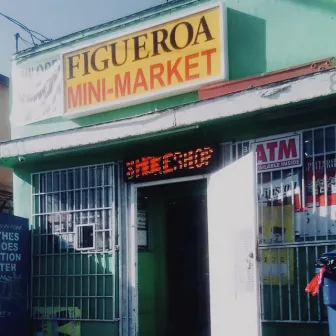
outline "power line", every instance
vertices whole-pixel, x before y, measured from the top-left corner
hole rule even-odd
[[[0,12],[0,16],[2,16],[11,22],[18,26],[30,35],[31,41],[32,42],[29,42],[21,37],[19,33],[15,34],[16,42],[16,52],[18,52],[18,42],[19,38],[21,40],[27,45],[29,44],[35,46],[39,43],[43,43],[51,40],[42,34],[30,29],[26,26],[20,22]]]
[[[26,40],[19,35],[18,34],[18,38],[23,42],[24,42],[24,44],[28,47],[30,47],[34,45],[33,43]]]
[[[35,46],[36,44],[34,38],[34,37],[36,38],[29,28],[24,25],[16,20],[0,12],[0,15],[4,17],[11,22],[17,25],[29,34],[31,38]],[[40,40],[38,37],[37,40]]]

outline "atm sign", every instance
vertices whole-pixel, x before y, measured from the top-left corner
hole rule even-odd
[[[256,144],[257,168],[257,172],[275,171],[273,170],[289,169],[302,166],[301,143],[300,139],[300,135],[294,134],[295,135],[285,136],[287,135],[281,137],[258,142]]]
[[[157,177],[161,178],[168,177],[173,177],[206,173],[205,172],[214,165],[214,148],[210,147],[200,147],[195,149],[184,151],[173,151],[157,156],[146,156],[133,160],[125,162],[125,179],[129,181],[138,181],[146,179],[147,180]]]

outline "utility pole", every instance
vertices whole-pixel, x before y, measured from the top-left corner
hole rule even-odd
[[[19,49],[19,40],[20,34],[18,33],[15,34],[16,46],[16,53],[18,53]]]

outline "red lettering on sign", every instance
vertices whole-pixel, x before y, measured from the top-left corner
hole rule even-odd
[[[209,166],[213,156],[214,150],[210,147],[205,147],[203,148],[199,148],[185,152],[170,152],[160,156],[143,157],[139,159],[126,162],[126,171],[125,175],[128,180],[140,178],[149,175],[168,175],[177,171],[187,171],[196,170],[203,167]]]
[[[135,173],[134,166],[135,161],[131,161],[126,163],[126,176],[129,177],[134,177]]]
[[[161,157],[154,157],[150,159],[150,173],[153,174],[158,173],[156,172],[161,172],[161,167],[160,165]]]
[[[167,71],[167,82],[169,86],[170,84],[171,86],[173,77],[174,75],[178,82],[179,83],[183,82],[183,79],[180,73],[179,72],[178,67],[182,59],[182,57],[179,57],[175,62],[173,66],[172,65],[172,61],[169,60],[168,62]]]
[[[274,161],[275,159],[275,149],[276,149],[278,144],[277,144],[276,140],[275,142],[271,142],[267,143],[267,148],[269,151],[269,159],[270,161]]]
[[[178,168],[177,168],[174,170],[181,169],[183,168],[183,161],[181,160],[183,157],[182,153],[178,152],[177,152],[175,153],[174,154],[174,159],[178,164]]]
[[[161,85],[159,86],[163,87],[165,86],[164,82],[162,78],[164,72],[164,68],[163,64],[158,63],[160,64],[155,64],[150,66],[150,78],[151,82],[150,83],[150,88],[153,89],[155,88],[155,81],[156,81]]]
[[[135,169],[137,178],[139,176],[145,176],[151,173],[150,172],[149,159],[152,157],[145,157],[140,160],[136,160],[136,167]]]
[[[98,104],[101,100],[101,81],[99,80],[94,84],[91,82],[88,83],[88,94],[89,104],[92,104],[93,102],[93,98],[92,100],[93,96],[95,100]],[[103,79],[101,80],[105,82],[105,79]]]
[[[135,80],[135,83],[133,89],[133,94],[137,93],[137,91],[139,88],[143,88],[144,91],[148,91],[148,87],[142,68],[138,69]]]
[[[130,77],[130,73],[128,70],[123,76],[119,74],[116,74],[115,79],[115,94],[117,99],[120,96],[125,97],[123,96],[130,95],[131,90]]]
[[[186,61],[185,68],[185,76],[186,80],[191,80],[198,79],[199,77],[199,73],[191,74],[191,70],[197,68],[198,68],[198,62],[191,62],[191,60],[192,60],[199,57],[199,55],[198,53],[194,53],[185,57],[185,63]]]
[[[207,148],[204,148],[204,152],[202,154],[203,157],[202,160],[203,165],[208,165],[213,153],[213,149],[209,147],[205,147]]]
[[[293,158],[296,158],[298,154],[297,151],[296,143],[295,139],[285,139],[278,141],[273,141],[262,144],[258,144],[256,149],[257,153],[257,158],[258,162],[267,162],[280,161]]]
[[[83,93],[83,104],[86,105],[87,105],[88,96],[87,91],[87,83],[83,83],[82,85]]]
[[[67,91],[67,109],[73,109],[78,108],[87,104],[99,103],[105,101],[106,101],[106,83],[105,79],[99,79],[95,82],[90,82],[79,84],[75,87],[69,87]]]
[[[211,49],[207,50],[206,50],[201,53],[201,56],[206,56],[207,68],[207,74],[209,77],[212,73],[212,54],[216,53],[216,48]]]
[[[204,162],[204,154],[202,149],[198,148],[197,150],[196,148],[195,155],[195,164],[197,168],[201,168],[203,166]]]
[[[292,135],[290,136],[284,136],[277,139],[271,139],[267,141],[259,142],[256,147],[256,152],[258,167],[258,172],[270,170],[274,170],[283,168],[288,167],[288,168],[300,166],[302,164],[300,154],[300,135]]]
[[[168,153],[163,156],[163,172],[166,173],[170,173],[174,171],[174,169],[169,167],[169,162],[170,164],[169,158],[173,157],[173,154],[172,153]]]
[[[297,150],[296,146],[295,139],[289,139],[288,144],[287,144],[286,140],[281,140],[279,146],[279,160],[283,160],[285,158],[287,159],[293,157],[297,157]]]
[[[183,157],[184,156],[183,160],[184,164],[184,168],[190,167],[188,168],[194,168],[193,163],[194,162],[193,151],[188,151],[190,152],[184,153]]]
[[[74,108],[81,107],[82,105],[82,86],[78,84],[76,88],[69,87],[68,90],[67,96],[68,100],[67,105],[69,109]]]
[[[256,148],[257,156],[257,161],[260,162],[267,162],[267,158],[264,148],[263,144],[259,144],[259,146],[258,144]]]

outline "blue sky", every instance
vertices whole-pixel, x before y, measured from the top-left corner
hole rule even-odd
[[[83,29],[121,17],[166,2],[166,0],[66,0],[0,0],[0,12],[9,16],[24,24],[29,28],[43,34],[49,38],[56,38]],[[29,35],[25,33],[22,29],[0,16],[0,74],[10,76],[10,63],[11,57],[15,51],[15,41],[14,34],[19,33],[24,39],[29,40]],[[24,50],[25,44],[20,41],[20,48]]]

